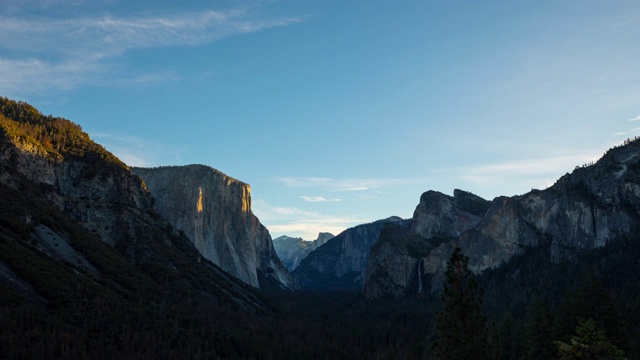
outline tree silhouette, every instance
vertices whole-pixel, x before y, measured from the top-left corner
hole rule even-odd
[[[597,330],[603,330],[612,344],[619,348],[624,349],[628,348],[628,333],[625,328],[624,320],[615,308],[614,303],[607,291],[593,273],[588,273],[582,281],[582,283],[576,293],[570,293],[565,300],[564,308],[563,330],[565,334],[569,334],[577,326],[580,319],[593,319],[595,325]]]
[[[462,254],[460,247],[456,247],[447,265],[446,280],[441,298],[444,309],[436,314],[436,340],[433,345],[434,355],[439,359],[488,359],[493,358],[490,353],[490,343],[486,323],[486,319],[481,313],[483,291],[477,283],[468,267],[469,258]]]
[[[581,319],[576,329],[576,335],[571,338],[570,344],[559,341],[557,341],[559,360],[572,360],[587,359],[591,360],[602,359],[621,360],[625,359],[624,352],[611,343],[603,330],[597,330],[595,321],[592,319]]]
[[[553,331],[552,319],[543,300],[539,297],[535,297],[529,311],[525,325],[526,345],[527,349],[526,354],[526,359],[549,359],[553,358],[557,350],[554,346],[553,341],[554,338]]]

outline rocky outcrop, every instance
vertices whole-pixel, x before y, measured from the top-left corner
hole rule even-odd
[[[413,291],[424,291],[431,282],[425,278],[426,274],[433,274],[447,262],[441,264],[435,255],[447,247],[442,244],[451,243],[466,231],[475,227],[481,222],[482,216],[492,203],[473,194],[455,189],[453,197],[434,191],[429,191],[423,194],[411,220],[404,223],[386,227],[382,232],[378,243],[373,246],[366,268],[365,277],[365,294],[370,297],[388,296],[401,297]]]
[[[177,229],[183,231],[203,256],[238,278],[255,287],[260,287],[260,278],[269,279],[286,288],[293,286],[290,276],[276,255],[269,232],[252,212],[249,186],[210,167],[202,165],[190,165],[153,168],[132,168],[133,172],[142,178],[155,199],[155,209]]]
[[[304,260],[309,254],[320,246],[324,244],[329,240],[334,237],[334,235],[326,232],[320,232],[316,240],[310,241],[303,240],[302,238],[295,238],[284,235],[277,238],[273,239],[273,243],[275,251],[285,267],[291,272],[297,268],[302,260]]]
[[[152,200],[139,178],[131,173],[124,164],[117,162],[104,162],[94,159],[92,155],[81,158],[69,156],[65,157],[58,154],[48,152],[30,142],[20,138],[6,137],[0,145],[0,162],[6,166],[0,177],[0,182],[13,187],[17,187],[22,176],[32,183],[40,184],[43,189],[42,197],[90,231],[100,236],[103,241],[111,246],[115,246],[126,240],[134,239],[141,220],[145,222],[158,223],[165,227],[170,225],[158,217],[152,209]]]
[[[526,247],[548,247],[552,263],[572,257],[578,252],[600,247],[615,239],[628,236],[637,229],[640,200],[640,140],[635,140],[607,152],[601,160],[590,166],[578,167],[572,174],[567,174],[546,190],[534,190],[522,196],[498,197],[489,203],[470,194],[456,190],[453,197],[433,192],[424,193],[410,223],[403,227],[389,227],[383,232],[379,242],[372,248],[367,267],[364,291],[366,296],[375,297],[388,295],[396,297],[412,295],[424,291],[438,292],[441,288],[447,260],[456,245],[470,258],[470,268],[477,273],[500,265],[515,255],[521,254]]]
[[[381,231],[385,224],[403,222],[400,217],[391,217],[386,219],[348,229],[331,239],[311,253],[304,259],[292,274],[294,278],[303,289],[324,289],[361,290],[364,283],[365,267],[372,246],[378,239]]]

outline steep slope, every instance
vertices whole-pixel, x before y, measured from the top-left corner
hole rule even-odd
[[[630,236],[637,228],[640,199],[640,140],[635,140],[607,152],[601,160],[590,166],[576,168],[573,173],[565,175],[551,187],[543,191],[535,190],[521,196],[495,198],[486,211],[486,206],[479,206],[476,212],[457,214],[441,210],[448,207],[447,203],[422,201],[435,196],[431,193],[424,194],[409,227],[388,230],[372,250],[367,269],[365,293],[370,298],[384,295],[401,296],[428,290],[437,292],[441,287],[446,261],[455,246],[460,246],[470,258],[470,267],[477,273],[496,267],[523,251],[525,247],[549,247],[551,262],[573,257],[577,253],[602,246],[611,241]],[[444,228],[453,230],[444,241],[437,240]],[[421,244],[423,252],[410,252],[410,244]]]
[[[218,265],[226,271],[253,286],[260,287],[259,278],[271,280],[286,288],[292,287],[292,280],[276,254],[268,231],[251,211],[250,186],[232,178],[212,168],[202,165],[190,165],[153,168],[132,168],[133,172],[141,177],[155,199],[155,209],[177,229],[183,231],[205,258]]]
[[[294,270],[299,266],[300,262],[306,258],[310,253],[335,236],[325,232],[321,232],[315,240],[311,241],[306,241],[301,238],[294,238],[283,235],[273,240],[274,249],[284,265],[290,272]]]
[[[303,289],[334,289],[361,290],[364,283],[364,272],[371,247],[377,241],[382,229],[386,224],[402,222],[400,217],[391,217],[368,224],[361,225],[345,230],[311,253],[300,264],[292,274],[294,278]]]
[[[369,260],[366,266],[365,279],[365,293],[370,297],[377,297],[388,294],[398,297],[405,295],[407,290],[421,292],[428,286],[424,273],[433,273],[445,265],[438,260],[428,258],[432,251],[436,254],[441,244],[451,243],[466,231],[478,225],[491,203],[473,194],[455,189],[453,197],[434,191],[429,191],[423,194],[411,220],[400,224],[386,226],[381,233],[378,243],[373,246]]]
[[[35,332],[41,334],[38,341],[56,343],[56,331],[67,331],[76,341],[78,351],[91,352],[91,344],[118,351],[117,334],[131,341],[126,347],[140,345],[143,340],[129,338],[133,333],[120,327],[147,332],[149,341],[163,343],[153,351],[178,346],[166,330],[170,317],[195,325],[194,307],[203,306],[219,316],[229,309],[242,308],[251,313],[269,311],[270,304],[250,287],[226,273],[202,256],[186,237],[180,234],[153,209],[151,197],[140,178],[131,173],[124,164],[87,136],[79,126],[67,120],[43,115],[27,104],[0,98],[0,287],[3,322],[16,325],[7,327],[12,333],[0,331],[0,348],[19,351],[26,343],[36,341],[27,334]],[[212,339],[224,337],[227,330],[212,326]],[[28,351],[40,352],[34,344]],[[68,357],[58,349],[58,356]],[[54,350],[47,348],[40,355]]]

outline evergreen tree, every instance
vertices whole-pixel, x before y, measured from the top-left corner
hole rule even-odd
[[[529,311],[525,325],[526,343],[527,350],[526,353],[526,358],[531,360],[544,359],[549,359],[553,358],[556,352],[553,342],[554,337],[551,317],[544,302],[541,298],[536,297],[533,301],[531,308]]]
[[[507,312],[501,319],[497,327],[497,360],[516,360],[519,356],[519,328],[510,312]]]
[[[439,359],[492,359],[489,337],[486,325],[486,318],[481,314],[482,298],[483,292],[477,283],[468,267],[469,258],[463,255],[460,248],[456,247],[447,265],[446,280],[441,298],[444,310],[436,314],[436,340],[433,345],[434,355]]]
[[[625,360],[624,352],[616,347],[606,336],[605,331],[596,329],[596,322],[592,319],[581,319],[576,329],[576,334],[571,339],[570,344],[559,341],[555,341],[558,348],[558,352],[559,360],[580,360],[584,359],[591,360],[603,359],[616,360]]]
[[[571,332],[575,328],[578,323],[579,319],[593,319],[597,330],[601,330],[605,332],[613,344],[619,348],[624,349],[628,348],[628,335],[625,327],[624,322],[615,307],[613,301],[598,279],[591,273],[584,278],[578,291],[574,294],[569,294],[565,300],[564,311],[564,318],[563,331],[567,334]]]

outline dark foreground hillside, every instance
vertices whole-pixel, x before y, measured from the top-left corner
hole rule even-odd
[[[1,351],[10,358],[107,358],[120,357],[140,358],[337,359],[430,359],[434,330],[435,312],[442,309],[439,299],[430,295],[411,299],[364,299],[359,293],[341,292],[309,293],[291,293],[272,295],[273,312],[251,313],[239,308],[196,297],[169,296],[156,302],[133,296],[127,299],[79,282],[58,284],[65,292],[58,303],[45,306],[3,286],[1,321],[6,324],[1,333]],[[484,306],[498,359],[538,359],[541,353],[556,355],[557,349],[553,341],[570,341],[580,317],[593,317],[629,359],[638,359],[640,281],[639,250],[636,241],[620,241],[597,251],[585,254],[575,262],[564,262],[551,266],[544,260],[544,255],[532,252],[516,259],[504,267],[486,274],[479,279],[485,290]],[[39,258],[43,265],[65,277],[65,266]]]

